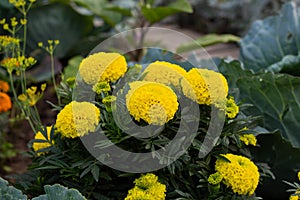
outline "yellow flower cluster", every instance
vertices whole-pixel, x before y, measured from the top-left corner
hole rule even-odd
[[[226,98],[228,94],[228,88],[227,81],[223,75],[217,72],[211,71],[213,70],[193,68],[187,73],[186,77],[182,81],[182,88],[184,95],[200,104],[210,105],[213,104],[220,108],[225,108]]]
[[[7,68],[8,72],[10,73],[14,70],[16,69],[17,70],[21,69],[24,70],[29,67],[34,65],[37,61],[32,57],[25,58],[27,57],[24,56],[20,56],[15,58],[10,58],[8,57],[4,59],[1,61],[1,65],[6,68]]]
[[[143,175],[134,181],[135,185],[135,187],[128,191],[128,194],[125,200],[164,200],[165,198],[166,187],[165,185],[158,182],[158,178],[155,174],[147,173],[149,174]]]
[[[81,61],[79,68],[79,71],[82,78],[87,84],[94,85],[99,82],[112,82],[116,81],[121,77],[124,75],[127,70],[127,63],[124,57],[124,56],[121,55],[117,53],[110,53],[100,52],[91,55]]]
[[[148,67],[144,70],[143,74],[145,75],[143,79],[145,81],[151,81],[160,83],[169,86],[173,86],[178,89],[180,88],[180,83],[184,76],[186,76],[187,71],[178,65],[163,61],[157,61],[148,65]]]
[[[102,94],[100,93],[105,92],[103,93],[111,91],[111,88],[108,82],[99,82],[95,84],[92,89],[94,89],[92,90],[98,94]]]
[[[37,102],[41,99],[46,88],[46,84],[42,84],[41,86],[41,90],[39,91],[37,91],[37,87],[35,86],[33,86],[27,89],[25,94],[20,94],[18,97],[18,99],[22,102],[24,106],[32,106],[36,105]]]
[[[5,35],[1,35],[0,38],[0,50],[1,48],[1,47],[5,47],[3,48],[10,46],[19,45],[20,41],[19,39],[9,36]]]
[[[241,141],[245,143],[245,145],[250,145],[248,144],[255,146],[256,146],[257,141],[256,137],[252,134],[242,134],[244,135],[240,135],[240,137],[239,137]]]
[[[215,167],[216,171],[220,173],[223,177],[222,181],[224,184],[232,189],[234,193],[236,193],[240,195],[252,195],[254,192],[258,184],[259,180],[259,174],[257,166],[250,160],[248,158],[241,156],[230,154],[224,154],[221,156],[223,156],[229,160],[230,162],[227,161],[223,159],[217,159]]]
[[[68,104],[61,110],[57,116],[56,123],[56,127],[58,132],[59,132],[65,137],[70,138],[74,138],[86,135],[90,132],[96,131],[95,130],[100,120],[100,110],[94,104],[87,102],[80,102],[72,101],[72,102]]]
[[[235,102],[233,97],[231,96],[230,95],[227,99],[226,104],[226,114],[228,117],[229,118],[235,118],[239,111],[239,106],[237,106]]]
[[[34,151],[36,152],[42,149],[48,148],[49,147],[53,145],[54,143],[54,142],[53,140],[51,144],[49,141],[50,141],[50,137],[52,126],[47,126],[46,128],[47,134],[47,138],[44,137],[44,136],[40,131],[36,133],[35,137],[33,138],[36,140],[44,140],[44,142],[40,141],[38,142],[34,142],[32,148],[33,146]],[[44,154],[46,152],[38,152],[37,155],[39,156]]]
[[[126,96],[126,103],[129,113],[139,122],[141,118],[148,123],[158,125],[162,125],[172,119],[178,108],[177,96],[170,88],[162,84],[153,82],[143,81],[136,81],[129,84],[130,88]]]

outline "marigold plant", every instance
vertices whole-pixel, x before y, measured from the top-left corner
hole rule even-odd
[[[258,171],[258,167],[249,159],[243,156],[236,155],[228,153],[229,154],[225,154],[221,155],[224,156],[227,160],[219,158],[216,162],[215,167],[216,171],[220,173],[222,175],[223,179],[222,181],[224,184],[232,189],[234,193],[236,193],[240,195],[253,195],[258,184],[260,175]]]
[[[178,108],[177,96],[170,88],[162,84],[153,82],[143,81],[138,81],[130,83],[130,89],[126,97],[126,103],[129,113],[138,121],[143,120],[150,124],[162,125],[172,119],[174,115]]]
[[[94,85],[98,83],[99,82],[113,82],[118,80],[118,79],[124,75],[127,70],[127,63],[124,56],[121,55],[117,53],[112,53],[100,52],[91,55],[81,61],[79,68],[79,72],[82,78],[87,84]]]
[[[1,92],[0,93],[0,113],[3,112],[5,112],[11,109],[12,105],[11,99],[9,95],[5,93]]]
[[[69,138],[73,138],[80,137],[86,135],[90,132],[91,132],[95,131],[100,119],[100,109],[95,106],[94,104],[87,102],[79,102],[73,101],[67,105],[59,112],[57,116],[56,123],[57,132],[61,133],[63,137]]]
[[[39,141],[35,141],[32,146],[33,150],[38,153],[36,154],[38,155],[42,155],[46,153],[44,152],[38,152],[38,151],[49,147],[53,145],[54,144],[53,140],[52,142],[48,142],[50,141],[50,136],[52,128],[52,126],[48,126],[47,125],[46,130],[44,130],[47,134],[47,138],[45,138],[45,136],[40,132],[42,131],[37,132],[35,135],[34,139],[37,140],[41,140]],[[43,140],[45,141],[40,141]]]

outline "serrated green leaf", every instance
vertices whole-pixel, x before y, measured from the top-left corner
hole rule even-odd
[[[176,1],[171,3],[167,6],[163,7],[152,7],[148,5],[145,5],[141,7],[141,10],[143,15],[150,23],[154,23],[158,22],[167,17],[174,14],[181,12],[192,13],[192,8],[190,4],[187,0],[176,0]]]
[[[295,2],[292,1],[283,5],[280,15],[269,17],[263,20],[255,21],[247,34],[241,41],[241,59],[245,65],[245,68],[253,70],[256,72],[259,71],[269,70],[270,71],[279,72],[287,68],[291,71],[297,71],[298,75],[300,73],[299,64],[297,65],[285,56],[292,55],[297,57],[300,50],[300,10]],[[293,61],[299,61],[299,57]]]
[[[177,53],[181,53],[190,51],[205,47],[220,43],[237,42],[241,41],[240,40],[240,37],[230,34],[221,34],[223,35],[215,34],[208,34],[196,39],[191,43],[184,44],[178,47],[176,50]]]
[[[31,200],[33,200],[72,200],[86,200],[86,198],[82,196],[78,190],[74,189],[69,189],[61,185],[57,184],[56,184],[52,186],[48,185],[44,186],[45,192],[47,194],[36,197]]]

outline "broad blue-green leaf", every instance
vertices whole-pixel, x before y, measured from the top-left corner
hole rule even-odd
[[[114,26],[118,23],[120,22],[121,18],[122,17],[120,13],[111,11],[108,9],[112,8],[112,4],[106,0],[71,0],[81,6],[85,7],[86,8],[94,14],[99,16],[107,23],[112,26]]]
[[[8,185],[8,181],[5,180],[0,177],[0,194],[1,200],[17,200],[15,199],[22,200],[27,200],[27,199],[26,195],[25,195],[19,190],[12,186],[10,186]]]
[[[67,56],[69,52],[78,41],[92,29],[92,18],[85,16],[79,14],[75,11],[69,6],[64,4],[57,4],[59,3],[35,7],[29,12],[28,21],[28,41],[27,43],[30,51],[38,49],[37,43],[42,41],[46,47],[48,44],[48,40],[59,40],[60,43],[55,50],[55,57],[61,58]]]
[[[256,192],[257,196],[261,197],[264,199],[288,199],[290,194],[285,191],[288,189],[292,189],[288,185],[283,182],[283,180],[291,182],[295,182],[299,183],[297,173],[300,167],[300,149],[292,147],[291,143],[283,139],[279,131],[271,134],[262,134],[257,137],[259,147],[254,147],[251,151],[254,158],[254,162],[259,162],[266,163],[270,166],[271,170],[274,174],[276,179],[268,178],[264,177],[262,183],[258,185]]]
[[[74,189],[69,189],[61,185],[57,184],[56,184],[52,186],[48,185],[44,186],[45,192],[47,194],[36,197],[31,200],[86,200],[86,198],[82,196],[78,190]]]
[[[241,41],[239,40],[241,39],[237,36],[230,34],[221,34],[223,35],[215,34],[208,34],[196,39],[191,43],[189,43],[179,46],[176,50],[177,53],[187,52],[190,51],[204,47],[209,46],[220,43],[237,42]]]
[[[176,0],[176,1],[171,3],[167,6],[164,7],[160,6],[157,7],[153,7],[149,4],[142,6],[141,8],[143,16],[151,23],[155,23],[160,21],[165,18],[171,15],[181,12],[192,13],[192,8],[190,4],[187,0]]]
[[[269,73],[261,75],[241,77],[237,82],[237,86],[240,92],[240,98],[243,102],[253,104],[253,106],[244,112],[248,115],[263,115],[263,127],[271,131],[277,129],[281,130],[283,137],[287,139],[295,147],[300,147],[300,132],[299,134],[300,126],[300,78],[285,74],[276,74]]]
[[[276,72],[278,72],[286,70],[294,74],[300,74],[300,63],[298,58],[300,49],[300,11],[296,3],[292,1],[283,5],[281,13],[277,16],[272,16],[262,20],[255,21],[246,36],[241,41],[241,59],[247,69],[251,69],[256,72],[266,70]]]

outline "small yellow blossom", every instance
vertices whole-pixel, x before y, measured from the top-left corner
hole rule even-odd
[[[229,160],[230,161],[227,161],[223,159],[217,159],[215,166],[216,171],[220,173],[223,177],[222,181],[224,184],[232,189],[234,193],[236,193],[240,195],[252,195],[254,192],[258,184],[260,175],[257,166],[249,159],[245,157],[231,154],[222,154],[222,156],[223,156]]]
[[[81,61],[79,68],[79,71],[82,78],[87,84],[93,85],[99,82],[114,82],[116,81],[124,75],[127,70],[127,63],[125,59],[125,57],[120,54],[116,53],[110,53],[100,52],[91,55]]]
[[[231,96],[230,95],[227,99],[226,104],[226,113],[227,117],[231,119],[236,117],[236,116],[239,112],[239,106],[237,106],[235,102],[233,97]]]
[[[59,132],[65,137],[69,138],[73,138],[80,137],[86,135],[90,132],[96,131],[95,130],[100,120],[100,110],[94,104],[87,102],[79,102],[73,101],[67,105],[61,110],[57,116],[56,123],[56,127],[58,132]]]
[[[24,104],[22,105],[28,106],[32,106],[36,105],[37,102],[42,98],[44,90],[45,90],[46,86],[46,84],[42,84],[41,87],[41,91],[37,91],[37,87],[35,86],[33,86],[27,89],[25,94],[22,94],[18,96],[18,99]]]
[[[170,88],[162,84],[153,82],[143,81],[136,81],[129,84],[130,88],[126,96],[126,103],[129,113],[138,121],[143,120],[150,124],[160,125],[164,124],[173,118],[178,108],[177,96]]]
[[[27,24],[27,19],[22,19],[21,18],[20,23],[23,25]]]
[[[210,175],[208,179],[208,182],[213,185],[217,185],[218,184],[222,181],[223,177],[223,176],[218,172],[215,173]]]
[[[99,82],[92,87],[94,88],[92,88],[94,92],[98,93],[96,94],[101,94],[103,92],[107,92],[111,91],[111,87],[110,87],[109,83],[104,81],[105,82]]]
[[[289,198],[289,200],[299,200],[299,199],[298,195],[291,195]]]
[[[246,144],[244,145],[251,145],[256,146],[257,141],[256,137],[252,134],[242,134],[244,135],[240,135],[240,137],[239,137],[241,141],[242,141]]]
[[[49,140],[50,142],[50,137],[52,126],[47,126],[46,128],[47,134],[47,138],[45,138],[45,137],[40,131],[35,134],[35,138],[33,139],[38,140],[45,140],[44,142],[38,141],[40,142],[34,142],[32,148],[33,146],[34,151],[36,152],[42,149],[48,148],[49,147],[53,145],[54,143],[54,142],[53,140],[50,144]],[[37,155],[39,156],[45,154],[45,152],[38,152]]]

